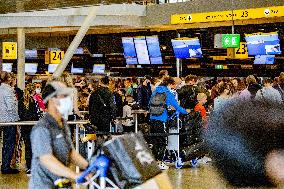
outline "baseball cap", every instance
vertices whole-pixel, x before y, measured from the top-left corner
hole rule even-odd
[[[58,95],[66,95],[70,96],[74,94],[74,89],[66,86],[64,83],[57,81],[53,81],[49,83],[48,83],[43,90],[42,95],[42,96],[44,103],[46,103],[52,98]]]

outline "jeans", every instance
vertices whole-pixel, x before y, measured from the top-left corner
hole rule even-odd
[[[15,126],[10,126],[3,129],[3,140],[2,157],[2,161],[1,170],[6,170],[10,169],[10,165],[13,155],[15,147],[16,141],[16,135],[17,127]]]

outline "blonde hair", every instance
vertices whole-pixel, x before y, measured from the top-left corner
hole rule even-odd
[[[256,84],[257,83],[256,79],[253,75],[249,75],[246,79],[246,81],[247,85],[252,84]]]
[[[24,90],[24,105],[27,109],[28,108],[30,103],[33,99],[33,96],[36,88],[34,84],[27,84]]]
[[[204,93],[198,93],[197,98],[198,101],[200,101],[205,98],[207,99],[207,95]]]

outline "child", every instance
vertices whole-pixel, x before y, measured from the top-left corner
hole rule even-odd
[[[202,121],[205,122],[206,120],[206,110],[204,106],[203,106],[207,101],[207,95],[203,93],[199,93],[197,96],[197,98],[198,104],[195,106],[194,111],[196,112],[200,112],[201,118],[202,116]]]

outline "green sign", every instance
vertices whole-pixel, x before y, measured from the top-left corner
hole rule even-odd
[[[239,48],[240,46],[240,34],[222,34],[222,48]]]
[[[215,65],[215,69],[224,69],[224,66],[222,65]]]

